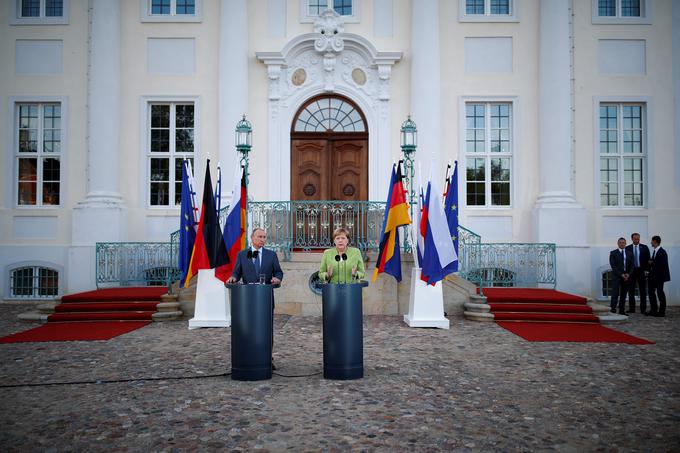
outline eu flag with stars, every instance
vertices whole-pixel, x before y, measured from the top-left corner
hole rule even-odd
[[[191,188],[189,184],[187,168],[187,161],[185,160],[182,166],[182,181],[181,202],[179,244],[179,267],[181,271],[181,280],[180,284],[183,288],[188,273],[192,252],[196,237],[195,223],[196,224],[191,194]]]
[[[456,255],[457,257],[459,250],[458,227],[458,200],[457,167],[457,161],[455,161],[453,174],[447,182],[447,189],[445,197],[444,209],[450,234],[452,238]],[[450,272],[458,272],[458,259],[446,267],[446,270]]]

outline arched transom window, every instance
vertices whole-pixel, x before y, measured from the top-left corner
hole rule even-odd
[[[338,98],[329,97],[315,100],[306,106],[299,115],[295,123],[294,132],[324,132],[328,131],[339,132],[366,132],[366,127],[362,116],[354,106],[345,100]]]

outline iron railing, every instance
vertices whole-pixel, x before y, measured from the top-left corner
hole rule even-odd
[[[168,286],[179,277],[179,270],[177,266],[178,258],[178,247],[173,247],[172,242],[121,242],[111,243],[97,242],[96,247],[96,278],[98,287],[107,284],[123,286],[140,285]]]
[[[294,250],[307,251],[332,247],[332,233],[335,228],[343,227],[349,230],[352,238],[352,244],[364,252],[373,252],[378,250],[385,206],[385,202],[361,201],[265,201],[248,203],[248,228],[263,227],[267,233],[267,246],[283,253],[286,260]],[[556,284],[556,263],[555,244],[539,243],[482,243],[480,236],[460,225],[458,229],[459,249],[459,275],[483,288],[493,286],[532,286]],[[97,243],[97,284],[113,283],[121,285],[158,283],[162,280],[172,281],[180,278],[177,263],[179,248],[179,230],[172,232],[169,243]],[[228,207],[219,213],[223,225]],[[403,230],[400,235],[403,245],[407,232]]]
[[[471,243],[465,250],[466,256],[460,272],[462,277],[477,284],[480,288],[498,286],[518,286],[522,287],[549,286],[556,287],[556,247],[554,243]]]

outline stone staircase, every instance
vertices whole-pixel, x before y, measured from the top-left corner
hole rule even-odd
[[[598,304],[590,299],[550,290],[535,288],[490,288],[485,290],[485,296],[471,296],[470,301],[464,304],[464,317],[469,320],[478,321],[544,321],[567,322],[598,322],[604,324],[618,323],[627,321],[628,317],[616,314],[610,312],[609,307]]]
[[[64,301],[64,298],[59,298],[55,301],[38,305],[34,311],[23,313],[18,316],[23,321],[52,322],[75,321],[149,320],[157,322],[179,320],[183,315],[177,295],[163,294],[152,300],[147,297],[141,297],[139,301],[129,297],[120,298],[112,297],[99,297],[94,294],[90,301],[86,296],[76,300]],[[64,296],[68,298],[72,296]]]

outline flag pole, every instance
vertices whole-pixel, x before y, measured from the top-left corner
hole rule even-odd
[[[412,221],[410,230],[410,234],[412,237],[412,252],[414,260],[416,267],[420,268],[420,263],[418,259],[418,250],[417,252],[418,244],[418,230],[420,227],[420,207],[416,205],[417,217],[417,223],[414,218]],[[420,191],[420,187],[421,182],[419,173],[418,181],[418,187]],[[417,161],[418,170],[420,174],[420,163],[421,162]],[[420,192],[418,194],[418,200],[420,196]],[[411,183],[413,186],[413,181]]]
[[[197,223],[199,209],[197,204],[196,197],[195,183],[193,171],[191,162],[187,158],[188,170],[188,178],[192,208],[194,216],[194,224],[193,226],[195,230],[197,230],[198,222]]]

